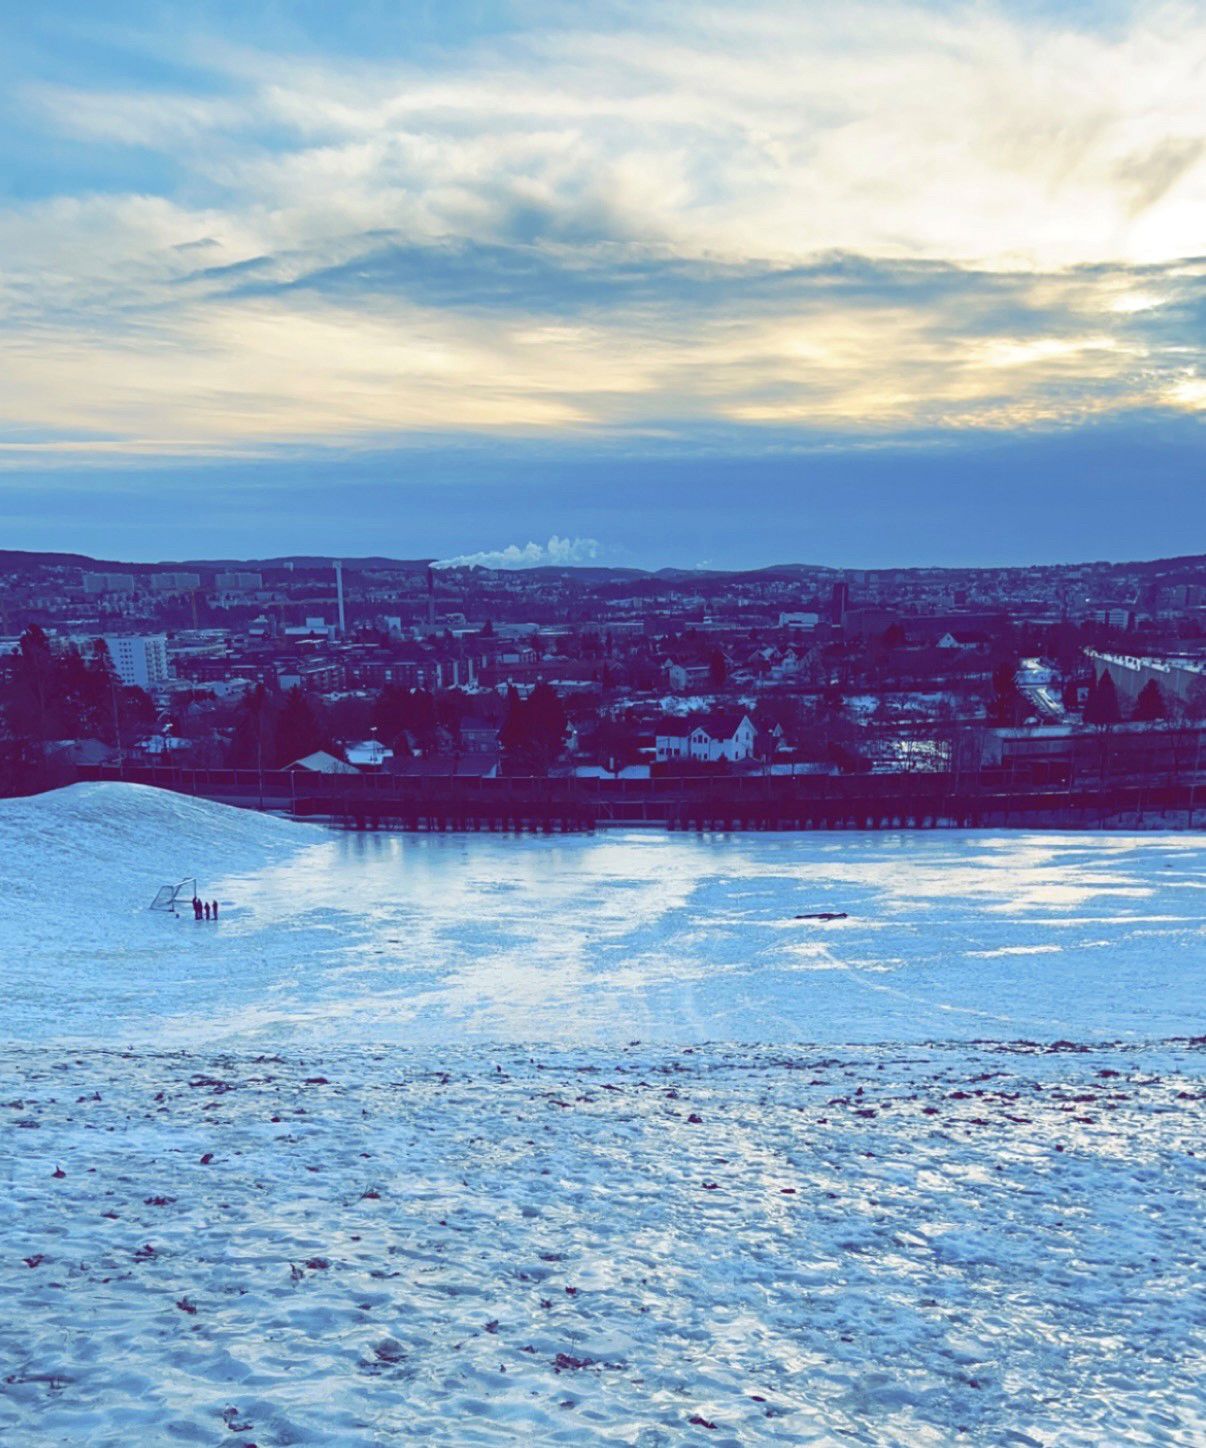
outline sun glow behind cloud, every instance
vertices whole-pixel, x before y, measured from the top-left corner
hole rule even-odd
[[[752,5],[566,8],[505,32],[412,51],[387,36],[375,55],[141,28],[137,47],[176,68],[169,83],[96,73],[25,77],[8,102],[32,145],[88,159],[92,183],[50,170],[41,195],[8,198],[0,217],[3,419],[9,458],[28,449],[240,452],[279,445],[355,444],[418,433],[608,434],[685,431],[702,424],[884,431],[1030,427],[1137,409],[1201,410],[1202,237],[1206,235],[1206,20],[1198,6],[1137,6],[1110,28],[984,6],[851,6]]]

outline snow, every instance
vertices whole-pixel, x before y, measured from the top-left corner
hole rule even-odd
[[[939,831],[688,836],[641,830],[558,837],[338,833],[136,786],[101,783],[0,804],[0,898],[4,903],[6,1027],[16,1039],[124,1046],[323,1047],[336,1024],[344,1041],[433,1046],[444,1041],[622,1043],[634,1036],[677,1045],[719,1040],[759,1043],[921,1041],[1006,1033],[1011,1038],[1139,1039],[1179,1033],[1202,999],[1193,965],[1203,954],[1202,841],[1188,834],[1021,834]],[[195,874],[202,896],[223,902],[217,926],[147,910],[159,884]],[[842,922],[795,921],[797,913],[846,912]]]
[[[10,1442],[287,1444],[544,1443],[1186,1444],[1202,1442],[1202,1050],[1203,845],[1192,835],[939,833],[689,837],[638,832],[572,837],[344,835],[126,785],[93,785],[0,805],[0,942],[6,1010],[0,1030],[0,1435]],[[225,906],[216,925],[147,911],[157,884],[191,874]],[[796,921],[814,910],[847,911],[842,922]]]
[[[1056,1051],[958,1047],[765,1052],[738,1049],[388,1053],[335,1049],[303,1059],[185,1053],[13,1052],[5,1063],[10,1175],[0,1207],[0,1357],[7,1366],[0,1425],[9,1442],[386,1443],[838,1443],[1183,1444],[1202,1442],[1200,1267],[1203,1255],[1200,1055],[1182,1047]]]

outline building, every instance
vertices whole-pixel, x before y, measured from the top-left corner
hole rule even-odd
[[[940,650],[976,650],[987,646],[990,641],[986,635],[976,632],[944,631],[934,645]]]
[[[167,733],[152,734],[134,745],[136,752],[164,763],[172,754],[192,749],[192,741]]]
[[[114,667],[123,684],[152,692],[167,685],[173,679],[168,660],[166,634],[151,635],[104,635],[103,639]]]
[[[335,641],[338,633],[337,627],[333,624],[328,625],[322,616],[307,616],[303,624],[286,626],[282,631],[283,637],[290,640],[313,639],[325,639],[330,642]]]
[[[816,612],[779,612],[779,628],[813,630],[819,625],[820,617]]]
[[[499,748],[500,729],[498,725],[474,716],[468,716],[460,722],[460,739],[462,747],[470,753],[487,753],[496,752]]]
[[[1113,607],[1094,611],[1092,618],[1096,621],[1118,631],[1125,631],[1131,628],[1133,620],[1133,615],[1130,609],[1123,607]]]
[[[201,580],[199,574],[187,572],[158,572],[151,575],[150,586],[155,592],[189,592],[200,588]]]
[[[336,774],[355,775],[360,772],[353,766],[326,751],[319,750],[301,758],[286,766],[286,770],[332,775]]]
[[[349,744],[345,748],[345,753],[348,763],[360,769],[380,770],[386,761],[393,758],[394,751],[385,747],[376,737]]]
[[[1107,671],[1112,677],[1120,703],[1125,708],[1133,707],[1144,687],[1150,682],[1156,682],[1166,706],[1175,702],[1185,705],[1198,690],[1206,690],[1206,663],[1192,659],[1140,657],[1088,649],[1084,652],[1091,662],[1098,682]]]
[[[276,673],[278,687],[285,692],[295,688],[314,693],[330,693],[343,688],[346,681],[346,671],[342,660],[327,658],[288,659],[277,666]]]
[[[747,715],[735,711],[715,713],[700,717],[665,720],[658,726],[655,737],[655,752],[658,763],[685,761],[711,763],[723,760],[734,763],[753,758],[757,730]]]
[[[217,573],[215,580],[215,588],[220,592],[248,592],[261,590],[263,586],[262,575],[257,572],[235,571]]]
[[[1017,780],[1058,778],[1069,781],[1100,778],[1103,773],[1118,780],[1131,776],[1165,781],[1201,777],[1206,727],[1195,723],[1171,727],[1155,727],[1146,723],[1121,722],[1104,735],[1089,727],[1061,724],[989,729],[981,737],[981,766],[1006,770]]]
[[[82,577],[82,584],[85,594],[95,596],[112,593],[119,594],[132,594],[135,590],[135,578],[129,574],[100,572],[85,572]]]
[[[676,694],[708,689],[712,681],[712,673],[708,664],[681,664],[671,660],[663,666],[669,686]]]

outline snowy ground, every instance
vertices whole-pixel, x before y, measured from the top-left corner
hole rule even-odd
[[[834,1043],[995,1038],[1143,1039],[1181,1034],[1202,1001],[1206,851],[1200,836],[924,832],[695,836],[636,831],[584,837],[342,835],[133,786],[97,785],[0,804],[0,920],[6,957],[0,1038],[125,1045],[320,1046],[340,1041],[437,1046],[445,1042],[663,1042]],[[216,926],[149,912],[146,906],[163,880],[188,875],[224,904]],[[821,910],[849,916],[829,923],[793,918]]]
[[[556,840],[348,838],[119,785],[0,804],[0,1438],[17,1444],[748,1443],[1200,1444],[1204,1440],[1202,1126],[1202,1030],[1203,845],[1187,836],[943,834],[703,838],[637,834]],[[144,906],[163,879],[192,873],[227,905],[217,926],[150,916]],[[791,918],[816,908],[850,913],[831,925]]]

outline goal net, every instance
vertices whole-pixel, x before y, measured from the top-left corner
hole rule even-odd
[[[149,908],[153,910],[175,911],[178,906],[189,905],[197,893],[197,883],[195,877],[181,880],[177,885],[165,884],[159,888]]]

